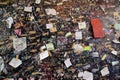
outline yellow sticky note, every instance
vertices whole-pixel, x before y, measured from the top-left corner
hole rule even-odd
[[[104,54],[101,60],[105,60],[107,56],[108,55]]]
[[[91,47],[90,46],[86,46],[84,49],[84,51],[90,51],[91,49]]]
[[[54,46],[53,43],[48,43],[47,45],[46,43],[47,50],[54,50]]]
[[[120,14],[118,12],[114,12],[113,14],[114,16],[118,16]]]
[[[66,33],[65,37],[68,37],[72,35],[72,34],[73,33],[69,32],[67,33]]]

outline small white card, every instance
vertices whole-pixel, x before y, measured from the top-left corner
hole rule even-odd
[[[45,9],[45,10],[48,16],[49,15],[56,15],[57,13],[55,9]]]
[[[48,57],[49,55],[48,51],[45,51],[39,54],[40,58],[40,60],[42,60]]]
[[[23,62],[19,59],[14,58],[9,62],[9,66],[10,65],[15,68],[19,67],[22,63]]]
[[[51,23],[47,24],[46,25],[46,29],[49,29],[53,27],[53,24]]]
[[[35,3],[38,4],[42,1],[40,0],[36,0]]]
[[[93,52],[92,55],[92,57],[99,57],[99,53],[97,52]]]
[[[82,39],[82,32],[81,31],[79,32],[75,32],[75,39],[80,40]]]
[[[86,22],[80,22],[78,23],[79,29],[85,29],[86,27]]]
[[[78,75],[78,77],[83,77],[84,72],[83,74],[83,72],[79,72]]]
[[[15,50],[20,51],[24,50],[27,46],[26,39],[26,37],[21,37],[23,38],[13,38],[13,46]]]
[[[102,76],[105,76],[109,74],[110,73],[108,67],[106,67],[102,69],[101,72]]]
[[[28,12],[32,12],[32,7],[26,7],[25,6],[24,11]]]
[[[120,61],[112,61],[112,66],[114,66],[120,63],[118,62]]]
[[[84,71],[83,78],[83,79],[88,80],[93,80],[93,73],[86,71]]]
[[[64,62],[67,68],[69,68],[72,64],[70,60],[70,58],[69,58],[64,61]]]
[[[115,55],[117,55],[117,51],[112,51],[111,53]]]

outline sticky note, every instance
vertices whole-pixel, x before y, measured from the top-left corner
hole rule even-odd
[[[83,77],[84,72],[83,74],[83,72],[79,72],[78,75],[78,77]]]
[[[48,51],[45,51],[39,54],[40,58],[40,60],[42,60],[48,57],[49,55]]]
[[[82,46],[80,44],[76,44],[72,47],[76,50],[84,51],[82,50],[84,50]]]
[[[55,9],[45,9],[47,15],[56,15],[57,13]]]
[[[57,28],[56,27],[53,27],[51,28],[50,29],[51,34],[53,32],[57,32]]]
[[[18,80],[23,80],[23,78],[18,78]]]
[[[10,17],[9,18],[8,17],[6,21],[8,25],[8,28],[12,28],[11,27],[13,23],[13,19],[14,18]]]
[[[79,32],[75,32],[75,39],[77,40],[81,40],[82,38],[82,32],[81,31]]]
[[[112,61],[112,66],[114,66],[120,63],[118,62],[120,61]]]
[[[64,61],[64,62],[67,68],[69,68],[72,64],[70,60],[70,58],[69,58]]]
[[[24,10],[26,12],[32,12],[32,7],[25,7]]]
[[[120,44],[120,41],[119,41],[115,39],[116,40],[112,40],[113,42],[118,44],[119,42]]]
[[[14,58],[9,62],[9,66],[10,65],[15,68],[19,67],[22,63],[23,62],[19,59]]]
[[[53,43],[48,43],[47,45],[46,43],[47,50],[54,50],[54,46]]]
[[[115,55],[117,55],[117,51],[112,51],[111,53]]]
[[[88,80],[93,80],[93,73],[86,71],[84,71],[83,75],[83,79]]]
[[[20,36],[21,34],[21,29],[15,29],[14,32],[15,34]]]
[[[102,76],[105,76],[109,74],[110,73],[108,69],[108,67],[106,67],[102,69],[101,72]]]
[[[73,33],[69,32],[67,33],[66,33],[65,37],[68,37],[72,35],[72,34]]]
[[[22,37],[20,38],[13,38],[13,46],[15,50],[20,51],[24,50],[27,46],[26,41],[26,37]]]
[[[38,4],[42,1],[40,0],[36,0],[35,3]]]
[[[85,29],[86,27],[86,22],[80,22],[78,23],[79,29]]]
[[[46,25],[46,29],[49,29],[53,27],[53,24],[51,23],[47,24]]]
[[[42,50],[46,48],[46,46],[41,46],[40,50],[41,49]]]
[[[114,26],[114,27],[116,30],[120,30],[120,24],[116,23]]]
[[[91,49],[91,47],[89,46],[85,46],[84,49],[84,51],[90,51]]]
[[[93,52],[92,55],[92,57],[99,57],[99,53],[97,52]]]
[[[108,55],[104,54],[101,60],[105,60],[107,56]]]

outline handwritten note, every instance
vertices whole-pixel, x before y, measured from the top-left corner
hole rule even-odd
[[[9,62],[9,66],[10,65],[15,68],[16,68],[22,64],[22,61],[19,59],[14,58]]]
[[[40,60],[42,60],[48,57],[49,55],[48,51],[45,51],[39,54],[40,58]]]
[[[85,29],[86,27],[86,22],[80,22],[78,23],[79,29]]]
[[[67,68],[69,68],[72,64],[69,58],[64,61],[64,62]]]
[[[24,50],[27,46],[26,41],[26,37],[21,37],[23,38],[13,38],[13,46],[15,50],[20,51]]]
[[[105,76],[109,74],[109,72],[108,67],[106,67],[102,69],[101,72],[102,76]]]
[[[81,40],[82,38],[82,32],[80,31],[81,32],[77,32],[75,33],[75,37],[77,40]]]

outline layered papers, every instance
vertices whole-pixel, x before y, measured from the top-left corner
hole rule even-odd
[[[9,66],[10,65],[15,68],[19,67],[22,63],[23,62],[19,59],[14,58],[9,62]]]
[[[81,40],[82,38],[82,32],[80,30],[79,32],[75,32],[75,39],[77,40]]]
[[[106,67],[102,69],[101,72],[102,76],[105,76],[109,74],[110,73],[108,69],[108,67]]]
[[[40,58],[40,60],[42,60],[48,57],[49,56],[49,52],[47,51],[45,51],[39,54]]]
[[[64,62],[67,68],[69,68],[72,64],[70,60],[70,58],[69,58],[64,61]]]
[[[20,51],[24,50],[27,46],[26,41],[26,37],[21,37],[23,38],[13,38],[13,46],[15,50]]]

